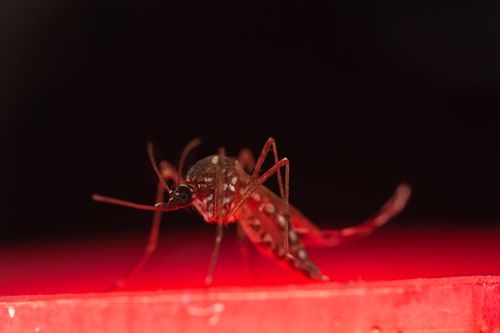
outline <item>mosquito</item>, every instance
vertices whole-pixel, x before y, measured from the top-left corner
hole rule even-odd
[[[142,255],[123,277],[114,283],[110,290],[122,287],[145,263],[157,246],[161,217],[162,213],[194,206],[206,222],[216,224],[216,237],[209,268],[205,281],[207,287],[211,285],[223,234],[223,226],[232,223],[237,223],[239,233],[249,239],[261,253],[272,258],[275,262],[302,274],[309,278],[324,281],[330,281],[330,277],[323,275],[306,251],[306,246],[331,247],[366,236],[382,226],[399,214],[405,207],[411,194],[411,185],[403,181],[380,210],[358,225],[336,230],[321,230],[296,208],[289,203],[289,187],[290,167],[288,158],[279,158],[275,140],[271,137],[266,141],[256,161],[248,148],[243,148],[237,157],[228,157],[223,147],[218,149],[218,153],[203,158],[190,167],[184,175],[184,166],[186,158],[193,149],[201,143],[201,138],[194,138],[183,149],[177,169],[170,163],[163,160],[158,163],[154,156],[154,145],[150,142],[146,145],[150,162],[159,180],[155,205],[146,205],[95,194],[91,195],[95,201],[118,205],[136,209],[155,211],[148,242]],[[267,188],[264,184],[273,175],[277,176],[279,195]],[[268,170],[262,171],[263,165],[271,151],[275,162]],[[164,201],[165,191],[168,195],[168,200]],[[284,179],[281,177],[284,168]]]

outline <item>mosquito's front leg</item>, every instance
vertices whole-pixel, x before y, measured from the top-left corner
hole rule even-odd
[[[146,246],[142,255],[126,273],[110,287],[106,290],[109,291],[121,288],[140,270],[155,250],[157,246],[161,219],[162,213],[159,209],[154,212],[153,220],[147,245]],[[165,189],[161,183],[159,183],[157,190],[156,202],[161,202],[163,201]]]
[[[127,273],[113,284],[108,290],[114,290],[123,287],[143,266],[147,261],[151,255],[157,248],[162,212],[161,210],[155,210],[152,224],[147,245],[146,246],[142,255],[127,272]],[[175,169],[169,162],[163,161],[159,163],[159,170],[156,166],[156,162],[153,155],[153,147],[150,142],[148,145],[148,152],[150,160],[159,177],[159,181],[157,187],[156,202],[159,203],[163,202],[165,193],[166,181],[172,180],[178,177],[177,171]]]

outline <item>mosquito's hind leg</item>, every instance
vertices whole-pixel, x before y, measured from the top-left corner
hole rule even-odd
[[[379,210],[378,212],[359,224],[354,226],[341,229],[323,230],[317,228],[305,219],[298,221],[305,226],[304,231],[300,233],[302,241],[306,246],[327,247],[333,247],[362,238],[370,234],[394,218],[401,213],[407,204],[412,192],[411,185],[407,183],[401,183],[396,189],[393,194]],[[312,229],[314,232],[310,232]]]
[[[338,230],[322,230],[323,236],[328,246],[336,246],[340,244],[349,242],[366,236],[382,226],[399,214],[405,207],[412,192],[410,183],[401,183],[396,189],[394,193],[379,210],[379,211],[358,225]]]

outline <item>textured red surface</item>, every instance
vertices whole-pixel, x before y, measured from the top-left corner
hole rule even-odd
[[[485,276],[464,277],[372,282],[359,282],[351,284],[329,283],[279,287],[213,288],[208,290],[192,289],[152,292],[134,292],[0,297],[0,331],[5,332],[164,332],[288,332],[293,333],[326,332],[497,332],[500,326],[500,278]]]

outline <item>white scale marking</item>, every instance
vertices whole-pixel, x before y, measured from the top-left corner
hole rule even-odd
[[[301,249],[302,250],[299,250],[297,254],[299,258],[299,259],[303,260],[307,259],[307,255],[305,250]]]
[[[270,234],[265,234],[262,239],[264,243],[271,243],[272,245],[273,240]]]
[[[254,192],[251,196],[255,201],[259,202],[261,201],[261,197],[260,194],[259,194],[256,192]]]
[[[273,204],[269,203],[268,203],[264,205],[264,209],[266,213],[271,214],[273,214],[275,211],[275,206]]]
[[[281,228],[284,228],[286,224],[286,220],[285,219],[282,215],[278,215],[277,220],[278,218],[278,222]]]

